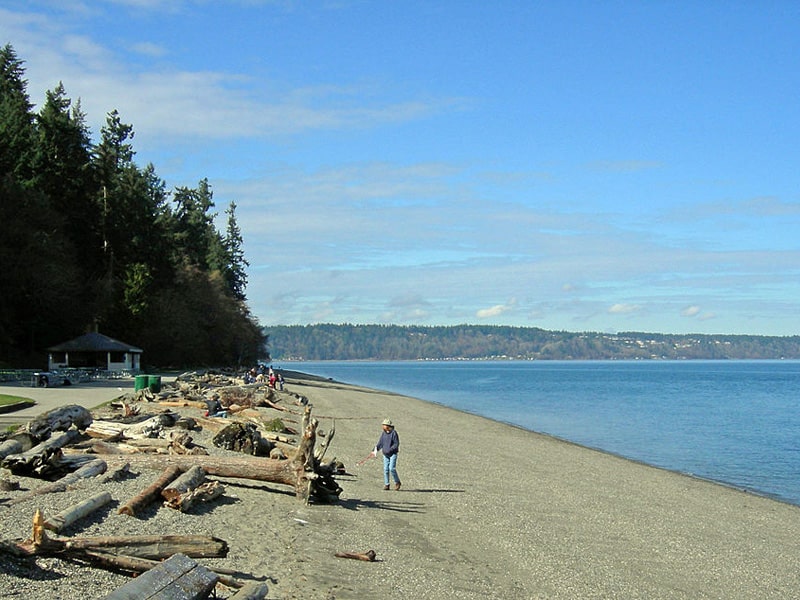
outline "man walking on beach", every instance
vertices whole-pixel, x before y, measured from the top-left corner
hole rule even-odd
[[[379,451],[383,453],[384,477],[384,490],[390,490],[390,474],[395,483],[395,490],[400,490],[401,482],[396,469],[397,458],[399,450],[399,437],[395,429],[391,420],[387,418],[382,421],[382,433],[372,453],[376,457]]]

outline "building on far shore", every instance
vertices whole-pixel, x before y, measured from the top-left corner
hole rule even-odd
[[[106,336],[97,332],[91,332],[68,341],[48,348],[48,366],[49,370],[68,368],[91,369],[99,369],[111,371],[127,371],[138,372],[141,367],[141,361],[142,349]]]

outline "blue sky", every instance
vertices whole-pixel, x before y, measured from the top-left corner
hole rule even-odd
[[[793,1],[613,2],[284,0],[194,1],[123,0],[86,2],[0,1],[0,43],[11,43],[25,64],[31,100],[38,106],[59,81],[82,106],[95,136],[112,109],[134,128],[138,164],[152,163],[171,189],[209,178],[219,214],[234,201],[250,266],[247,292],[251,309],[263,325],[328,322],[444,325],[467,323],[528,326],[575,331],[800,335],[800,68],[800,3]]]

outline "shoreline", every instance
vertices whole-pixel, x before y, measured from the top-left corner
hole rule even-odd
[[[668,361],[664,364],[645,364],[640,361],[542,361],[536,365],[520,361],[505,361],[501,366],[486,360],[475,365],[415,364],[399,361],[360,366],[349,361],[308,361],[302,368],[366,386],[387,389],[445,405],[629,459],[799,506],[800,492],[794,439],[798,431],[792,382],[800,374],[797,361],[747,361],[749,366],[736,367],[735,361]]]
[[[269,598],[432,598],[790,598],[800,585],[800,507],[639,462],[428,401],[312,376],[284,372],[288,390],[307,397],[323,429],[337,428],[327,456],[342,460],[349,474],[340,478],[342,493],[339,504],[304,506],[278,485],[228,481],[230,499],[210,507],[200,516],[159,509],[143,521],[110,514],[79,532],[84,535],[147,530],[210,534],[225,538],[232,547],[229,557],[212,561],[220,566],[269,578]],[[402,443],[398,468],[403,484],[401,491],[384,491],[380,461],[374,459],[359,467],[356,463],[372,449],[385,417],[394,420]],[[95,577],[82,577],[77,587],[73,577],[37,582],[0,573],[3,589],[46,590],[63,598],[99,598]],[[4,537],[26,536],[35,499],[3,510]],[[364,552],[374,549],[379,561],[372,563],[335,558],[336,551]],[[114,494],[115,500],[153,480],[153,472],[145,472]],[[61,508],[86,495],[85,487],[47,500]]]
[[[328,381],[374,391],[385,395],[411,398],[416,400],[490,421],[525,432],[550,438],[563,443],[573,445],[580,449],[584,449],[602,453],[623,460],[651,468],[668,472],[716,485],[733,490],[800,508],[800,503],[793,502],[777,495],[760,490],[739,486],[735,484],[720,480],[653,464],[615,452],[601,448],[579,443],[557,435],[524,427],[518,424],[450,406],[444,403],[413,396],[409,396],[380,388],[372,388],[348,383],[334,379],[296,371],[290,371],[296,375],[306,376],[322,382]]]

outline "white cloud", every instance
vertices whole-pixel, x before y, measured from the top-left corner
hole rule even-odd
[[[616,303],[609,307],[607,312],[610,314],[629,314],[636,313],[642,310],[641,306],[637,304]]]
[[[688,306],[684,308],[681,312],[681,316],[686,317],[693,317],[699,314],[701,310],[699,306],[694,305]]]
[[[478,310],[475,316],[479,319],[488,319],[497,317],[513,309],[517,303],[515,299],[512,298],[508,303],[495,305],[488,308]]]

